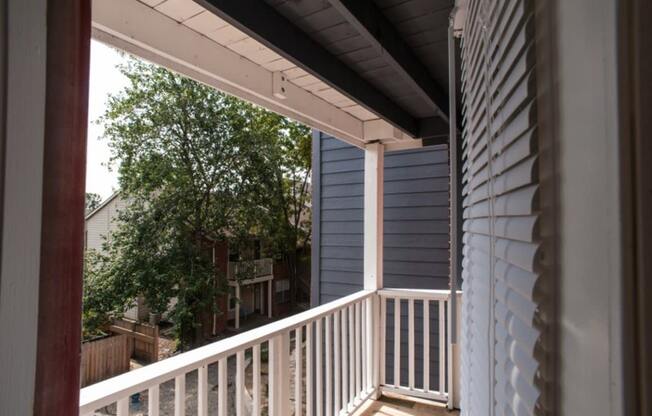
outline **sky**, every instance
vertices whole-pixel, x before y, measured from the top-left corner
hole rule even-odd
[[[128,81],[115,66],[127,60],[116,50],[92,39],[91,46],[91,63],[90,67],[88,131],[87,144],[87,158],[86,191],[99,194],[103,200],[110,196],[118,188],[117,171],[109,171],[107,166],[110,156],[110,152],[107,141],[102,139],[103,127],[95,123],[106,109],[106,104],[109,94],[116,93],[126,86]]]

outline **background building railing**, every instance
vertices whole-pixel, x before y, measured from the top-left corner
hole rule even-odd
[[[235,262],[229,262],[228,273],[228,279],[236,279],[240,277],[247,279],[254,279],[263,276],[269,276],[273,275],[273,258],[263,258],[263,259]]]
[[[325,416],[350,414],[371,396],[386,390],[394,390],[405,394],[447,401],[452,385],[445,383],[447,351],[445,339],[448,292],[423,290],[386,289],[378,291],[361,291],[332,302],[113,378],[82,389],[80,399],[80,415],[88,415],[105,406],[115,405],[117,416],[128,416],[130,396],[147,391],[148,415],[159,416],[160,403],[160,384],[174,379],[174,415],[184,416],[186,407],[186,376],[197,371],[197,414],[203,416],[216,413],[209,403],[216,404],[217,416],[253,414],[258,416],[266,402],[269,416],[308,415]],[[423,354],[418,372],[415,353],[416,319],[415,307],[421,311],[422,340]],[[401,357],[402,321],[407,322],[407,340],[408,350],[407,379],[403,379],[401,362],[392,357]],[[387,318],[388,304],[393,306],[394,347],[391,355],[385,346],[389,331]],[[438,368],[430,369],[430,347],[434,342],[439,350]],[[394,374],[400,375],[388,385],[385,364],[393,362]],[[217,374],[216,389],[209,385],[209,365]],[[228,393],[228,376],[235,371],[233,396]],[[261,367],[266,362],[267,367],[267,389],[261,377]],[[436,385],[430,384],[432,369],[438,374]],[[374,353],[374,344],[380,339],[380,356]],[[380,366],[380,383],[373,381]],[[438,337],[430,341],[430,333],[437,333]],[[416,372],[422,374],[422,382],[417,381]],[[401,309],[405,302],[407,315]],[[253,370],[246,371],[249,362]]]

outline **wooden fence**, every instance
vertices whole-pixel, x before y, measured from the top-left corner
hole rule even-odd
[[[81,364],[81,386],[83,387],[128,371],[130,368],[130,360],[133,341],[129,335],[118,335],[92,341],[89,341],[82,344]]]
[[[154,326],[147,324],[124,319],[120,319],[113,322],[109,329],[112,333],[128,335],[133,338],[131,357],[149,363],[158,361],[158,347],[159,331],[158,326]]]

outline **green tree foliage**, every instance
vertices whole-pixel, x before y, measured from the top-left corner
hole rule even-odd
[[[87,214],[89,213],[98,207],[101,203],[101,198],[99,194],[93,193],[88,193],[88,191],[85,195],[85,213]]]
[[[183,348],[199,342],[200,316],[215,308],[215,296],[225,292],[224,279],[215,278],[217,273],[212,263],[211,242],[228,238],[232,247],[256,234],[270,237],[274,254],[288,258],[294,256],[298,244],[304,244],[309,238],[302,225],[309,199],[310,151],[310,134],[306,127],[161,68],[133,60],[120,69],[130,82],[123,91],[110,97],[106,112],[99,122],[103,124],[112,154],[112,165],[117,166],[122,197],[128,201],[128,207],[120,213],[120,225],[104,248],[104,254],[89,256],[84,301],[85,324],[96,329],[106,317],[124,312],[137,295],[144,295],[150,309],[157,314],[167,310],[172,299],[177,299],[171,313]]]

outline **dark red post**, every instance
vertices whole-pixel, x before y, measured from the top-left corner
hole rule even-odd
[[[36,380],[34,403],[34,415],[78,415],[82,284],[85,181],[91,15],[91,2],[87,0],[49,0],[47,11],[47,56],[44,173],[42,211],[42,233],[40,275]]]

